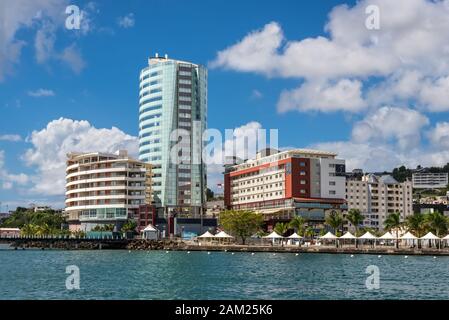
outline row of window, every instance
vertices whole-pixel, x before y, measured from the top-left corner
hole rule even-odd
[[[148,132],[144,133],[139,136],[141,138],[148,137],[154,135],[158,135],[162,132],[159,130],[155,130]]]
[[[144,100],[140,103],[140,107],[147,103],[158,101],[161,101],[162,100],[162,96],[158,96],[158,97],[149,98]]]
[[[143,117],[144,118],[140,119],[140,122],[146,121],[147,120],[161,118],[162,116],[162,114],[158,113],[159,114],[155,114]]]

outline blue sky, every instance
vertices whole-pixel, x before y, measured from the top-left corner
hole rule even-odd
[[[362,1],[357,5],[352,1],[199,1],[69,1],[83,11],[82,30],[64,29],[65,9],[69,3],[64,0],[36,1],[3,1],[0,10],[0,25],[5,21],[5,30],[0,30],[0,147],[0,201],[11,206],[33,202],[61,204],[61,173],[57,177],[53,187],[48,172],[53,168],[61,172],[59,151],[69,150],[71,141],[77,147],[95,147],[86,140],[104,137],[101,129],[118,128],[120,132],[107,132],[117,144],[108,144],[108,148],[128,145],[138,133],[137,99],[139,70],[146,65],[148,57],[156,52],[177,59],[186,60],[209,66],[209,101],[208,127],[222,130],[244,126],[254,122],[262,128],[279,128],[279,146],[327,148],[348,159],[348,167],[363,167],[367,170],[384,170],[400,164],[440,164],[448,161],[446,136],[449,138],[448,105],[443,101],[449,73],[446,65],[433,65],[427,61],[428,49],[445,61],[448,51],[438,38],[432,38],[415,51],[416,41],[402,44],[401,49],[410,44],[410,51],[404,52],[391,44],[385,45],[386,38],[394,42],[404,21],[414,26],[410,28],[411,40],[420,28],[419,17],[413,14],[428,6],[430,15],[443,11],[425,0],[408,1],[410,10],[394,10],[382,1]],[[370,3],[377,3],[385,14],[386,26],[377,33],[368,34],[363,25],[350,25],[366,19],[364,8]],[[311,63],[293,62],[288,53],[288,47],[301,47],[292,56]],[[416,96],[413,81],[428,85]],[[443,33],[448,24],[440,23],[430,27]],[[219,182],[220,176],[216,175],[210,178],[211,186]],[[336,47],[324,46],[320,39],[326,39]],[[94,134],[86,135],[78,131],[94,129]],[[400,55],[401,66],[390,56]],[[42,179],[46,180],[46,188],[37,187]],[[361,48],[360,54],[350,58],[349,52],[357,52]],[[254,37],[262,47],[258,48],[251,41]],[[254,67],[248,57],[261,63]],[[365,67],[366,61],[373,61],[373,67]],[[328,49],[332,58],[325,58]],[[353,57],[355,62],[345,65]],[[354,50],[344,51],[354,45]],[[273,68],[274,63],[283,67]],[[81,125],[77,121],[89,121]],[[44,130],[53,121],[53,126]]]

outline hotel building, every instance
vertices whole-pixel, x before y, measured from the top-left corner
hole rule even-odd
[[[429,189],[442,188],[446,188],[449,182],[448,179],[448,173],[434,173],[422,171],[420,172],[416,172],[412,174],[412,178],[413,188],[420,189]]]
[[[89,231],[97,225],[114,224],[118,230],[127,219],[137,219],[140,205],[151,203],[151,166],[129,157],[126,151],[119,151],[118,154],[98,153],[71,153],[67,155],[65,212],[71,230]]]
[[[153,198],[156,206],[164,208],[166,217],[180,215],[184,213],[195,216],[203,212],[206,199],[206,167],[201,158],[203,147],[202,134],[206,128],[207,100],[207,69],[203,66],[187,62],[171,59],[166,56],[161,57],[157,55],[149,59],[148,64],[140,73],[139,102],[139,160],[147,163],[151,163],[153,172]],[[181,161],[176,163],[171,155],[171,150],[177,142],[177,128],[183,138],[179,150],[182,151]]]
[[[363,226],[372,228],[378,230],[383,230],[384,222],[388,215],[395,212],[400,212],[402,221],[408,216],[413,214],[412,184],[409,180],[399,184],[392,176],[388,175],[379,176],[372,174],[368,174],[358,179],[349,179],[346,183],[346,193],[348,209],[358,209],[365,217]]]
[[[249,209],[263,214],[268,226],[273,225],[278,221],[288,221],[297,214],[308,219],[310,223],[322,224],[330,211],[344,212],[346,208],[345,193],[345,160],[336,158],[336,153],[305,149],[298,149],[280,152],[270,149],[258,153],[255,158],[233,166],[227,166],[224,178],[225,191],[224,195],[225,207],[229,209]]]

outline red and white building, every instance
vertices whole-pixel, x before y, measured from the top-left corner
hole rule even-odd
[[[226,209],[247,209],[262,213],[269,225],[278,221],[287,221],[296,215],[300,215],[312,221],[323,223],[327,213],[333,210],[343,212],[347,210],[345,190],[345,160],[336,158],[337,154],[329,152],[306,149],[297,149],[279,152],[268,148],[257,154],[256,158],[231,166],[227,166],[224,176],[224,200]]]

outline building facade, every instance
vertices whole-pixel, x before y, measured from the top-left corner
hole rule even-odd
[[[95,226],[113,224],[119,229],[124,222],[129,219],[137,219],[139,206],[151,202],[151,165],[136,160],[129,157],[126,151],[119,151],[118,154],[98,153],[72,153],[68,154],[66,173],[66,205],[65,212],[71,230],[91,231]]]
[[[363,222],[363,226],[372,228],[378,230],[383,230],[384,222],[388,215],[395,212],[400,212],[402,221],[408,216],[413,214],[413,192],[411,180],[400,183],[391,176],[387,175],[378,176],[373,174],[367,174],[359,179],[348,179],[346,182],[346,195],[348,206],[348,210],[353,209],[358,209],[365,217]]]
[[[412,178],[413,188],[418,189],[429,189],[442,188],[446,188],[448,184],[448,173],[434,173],[428,172],[422,171],[424,172],[416,172],[412,174]]]
[[[278,221],[289,220],[296,215],[303,216],[312,222],[323,223],[326,215],[333,210],[341,212],[346,211],[345,190],[345,160],[336,158],[336,153],[305,149],[299,149],[272,153],[263,157],[263,153],[258,153],[256,158],[233,166],[227,166],[224,178],[225,191],[224,195],[225,207],[229,209],[247,209],[262,213],[269,226]]]
[[[207,69],[202,66],[187,62],[160,57],[156,56],[148,60],[148,66],[141,70],[140,74],[139,105],[139,160],[151,164],[153,169],[153,198],[156,205],[164,208],[168,216],[182,213],[199,214],[203,211],[206,199],[206,167],[202,160],[202,153],[204,146],[202,139],[202,133],[206,129],[207,113]],[[174,149],[176,144],[179,149]],[[178,143],[179,138],[183,139]]]

